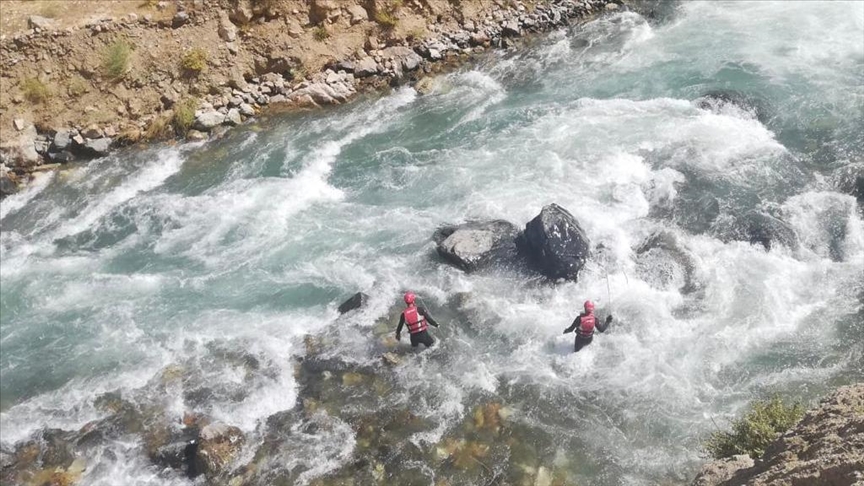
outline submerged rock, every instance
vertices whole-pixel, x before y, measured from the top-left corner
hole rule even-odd
[[[799,241],[797,233],[788,223],[776,217],[759,211],[752,210],[739,217],[725,216],[724,221],[714,227],[714,233],[723,241],[735,240],[748,242],[754,245],[761,245],[768,251],[777,246],[784,246],[794,250],[799,247]]]
[[[539,215],[527,224],[521,240],[521,245],[527,255],[541,273],[550,279],[563,279],[577,281],[578,274],[584,265],[590,253],[590,242],[576,219],[565,209],[555,204],[551,204],[544,207]]]
[[[218,422],[206,426],[200,431],[195,452],[195,459],[196,471],[211,478],[222,473],[238,454],[245,441],[245,436],[239,428]]]
[[[367,303],[368,299],[368,295],[362,292],[358,292],[350,298],[344,302],[338,307],[338,311],[340,314],[344,314],[353,310],[359,309]]]
[[[770,250],[773,245],[779,244],[794,249],[798,247],[798,237],[795,231],[788,223],[770,215],[754,211],[751,211],[745,216],[744,221],[747,240],[752,244],[760,244],[764,246],[766,250]]]
[[[833,172],[830,178],[831,185],[838,191],[847,194],[851,195],[856,198],[859,204],[864,204],[864,163],[854,163],[843,167]]]
[[[518,228],[511,223],[501,220],[494,220],[486,222],[470,222],[459,225],[441,228],[434,234],[433,239],[437,244],[437,251],[442,258],[466,271],[474,271],[491,265],[507,263],[517,257],[516,239],[519,234]]]
[[[744,93],[733,90],[723,89],[715,89],[707,92],[702,96],[693,101],[694,105],[699,108],[717,113],[722,113],[726,107],[733,106],[742,112],[748,114],[762,122],[766,122],[770,117],[768,105],[765,101]]]
[[[643,279],[662,288],[668,287],[672,284],[677,284],[677,288],[683,293],[688,294],[702,289],[702,284],[696,277],[697,268],[695,260],[691,254],[681,243],[674,233],[667,231],[660,231],[647,238],[636,250],[638,270]]]
[[[194,123],[195,128],[202,131],[209,131],[223,123],[226,117],[225,115],[214,110],[204,111],[197,114]]]

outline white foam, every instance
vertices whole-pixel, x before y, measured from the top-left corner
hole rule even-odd
[[[92,227],[97,221],[115,208],[144,192],[151,190],[159,186],[169,177],[179,171],[184,159],[177,150],[163,150],[158,153],[155,161],[146,166],[137,173],[107,194],[101,196],[72,220],[64,223],[55,233],[54,238],[73,235]]]
[[[4,219],[8,214],[13,214],[25,205],[45,189],[54,178],[55,174],[53,171],[48,173],[35,173],[33,179],[24,191],[12,195],[0,201],[0,220]]]

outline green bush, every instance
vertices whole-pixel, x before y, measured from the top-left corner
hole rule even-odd
[[[48,86],[37,78],[27,78],[22,81],[20,86],[25,98],[29,101],[35,103],[40,103],[47,100],[52,94]]]
[[[315,40],[319,41],[323,41],[330,37],[330,34],[325,27],[319,26],[314,29],[313,34]]]
[[[207,53],[202,49],[195,48],[186,53],[181,60],[181,67],[185,70],[190,72],[199,73],[204,70],[207,65]]]
[[[108,78],[115,79],[122,77],[127,71],[132,51],[132,46],[124,40],[116,41],[106,49],[103,54],[102,65],[104,73]]]
[[[804,414],[804,410],[800,403],[789,405],[784,404],[780,398],[776,397],[767,400],[760,400],[753,403],[743,417],[732,422],[732,431],[718,431],[712,434],[705,444],[705,451],[717,460],[739,454],[746,454],[755,459],[761,456],[765,450],[777,437],[797,423]]]
[[[389,11],[379,11],[375,13],[375,21],[383,28],[387,30],[391,30],[395,28],[398,24],[398,19],[394,13]]]
[[[194,99],[189,99],[176,103],[174,107],[174,112],[172,120],[172,124],[177,134],[182,135],[187,132],[194,122],[196,109],[198,105],[198,101]]]

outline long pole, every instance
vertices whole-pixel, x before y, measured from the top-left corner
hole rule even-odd
[[[610,309],[612,306],[611,292],[610,285],[608,271],[609,270],[606,270],[606,274],[607,292],[607,296],[609,303]]]

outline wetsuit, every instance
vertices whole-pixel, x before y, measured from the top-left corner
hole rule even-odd
[[[593,339],[593,328],[588,335],[584,335],[581,331],[581,321],[583,316],[588,314],[582,313],[574,320],[570,327],[564,330],[564,334],[577,330],[574,345],[574,352],[578,352],[584,347],[591,343]],[[611,323],[612,319],[611,315],[604,320],[600,320],[595,313],[594,317],[596,322],[594,329],[602,333],[606,330]]]
[[[434,340],[425,328],[421,331],[414,333],[410,333],[411,347],[417,347],[420,343],[424,344],[427,348],[433,345]],[[425,308],[418,306],[417,309],[418,314],[423,317],[428,324],[435,327],[439,327],[438,323],[431,317]],[[400,317],[396,332],[397,340],[401,340],[401,333],[403,326],[407,324],[405,318],[405,313],[403,312]]]

